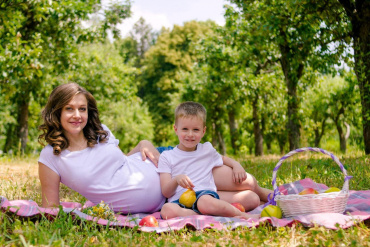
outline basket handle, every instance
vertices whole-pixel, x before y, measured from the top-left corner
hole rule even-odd
[[[278,170],[284,161],[291,156],[292,156],[297,153],[300,153],[306,151],[310,151],[319,152],[327,155],[331,157],[339,166],[344,175],[344,183],[342,189],[343,192],[348,192],[349,190],[349,180],[353,177],[347,175],[347,172],[343,165],[336,156],[335,156],[331,153],[325,150],[319,148],[305,147],[306,148],[302,148],[291,151],[287,154],[282,157],[279,161],[275,167],[273,171],[273,178],[272,183],[274,191],[272,198],[270,199],[269,200],[268,204],[276,205],[275,196],[279,194],[280,194],[278,187],[276,184],[276,175]]]

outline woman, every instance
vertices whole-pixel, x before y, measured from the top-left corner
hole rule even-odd
[[[39,175],[42,191],[42,207],[51,207],[59,205],[59,187],[61,182],[96,204],[103,200],[115,211],[119,211],[123,213],[135,213],[142,212],[148,213],[159,211],[165,201],[160,188],[159,176],[156,169],[159,153],[149,141],[141,141],[126,157],[118,147],[118,141],[106,126],[102,125],[100,121],[95,99],[89,92],[75,83],[69,83],[58,86],[54,89],[49,98],[46,106],[42,113],[43,123],[39,128],[44,132],[39,137],[40,144],[44,139],[48,144],[41,152],[39,160]],[[221,199],[231,202],[236,202],[252,204],[258,206],[261,200],[266,201],[270,191],[259,187],[254,177],[244,171],[241,166],[233,171],[228,167],[223,166],[214,170],[214,177]],[[150,161],[144,157],[149,157]]]

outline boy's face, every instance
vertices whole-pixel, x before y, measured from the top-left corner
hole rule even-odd
[[[204,135],[207,128],[203,126],[203,120],[195,116],[193,117],[183,117],[178,119],[176,124],[174,126],[175,131],[177,136],[178,136],[179,142],[178,148],[181,150],[186,151],[193,151],[195,150],[197,145],[200,141]]]

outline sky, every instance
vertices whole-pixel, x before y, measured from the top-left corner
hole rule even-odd
[[[150,24],[155,31],[159,31],[162,27],[171,28],[176,24],[182,26],[184,22],[192,20],[202,21],[211,20],[215,21],[218,25],[224,25],[225,21],[224,16],[224,4],[228,4],[229,2],[225,0],[131,0],[132,4],[132,17],[124,20],[118,27],[121,31],[121,35],[124,37],[128,34],[134,24],[142,17],[145,19],[146,23]]]

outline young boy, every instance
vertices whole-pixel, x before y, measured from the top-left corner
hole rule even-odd
[[[212,146],[209,142],[202,144],[200,142],[206,131],[206,111],[202,104],[192,102],[184,102],[177,107],[175,111],[175,122],[174,129],[179,140],[179,143],[173,150],[165,151],[160,156],[158,167],[158,171],[160,175],[161,186],[163,195],[168,198],[169,203],[166,203],[161,210],[161,215],[163,219],[167,219],[182,216],[195,215],[200,214],[233,217],[251,218],[252,215],[242,212],[238,209],[227,202],[219,199],[213,177],[212,172],[213,168],[224,164],[233,168],[228,159],[220,155]],[[191,209],[186,207],[178,201],[183,192],[191,188],[196,192],[196,200]]]

